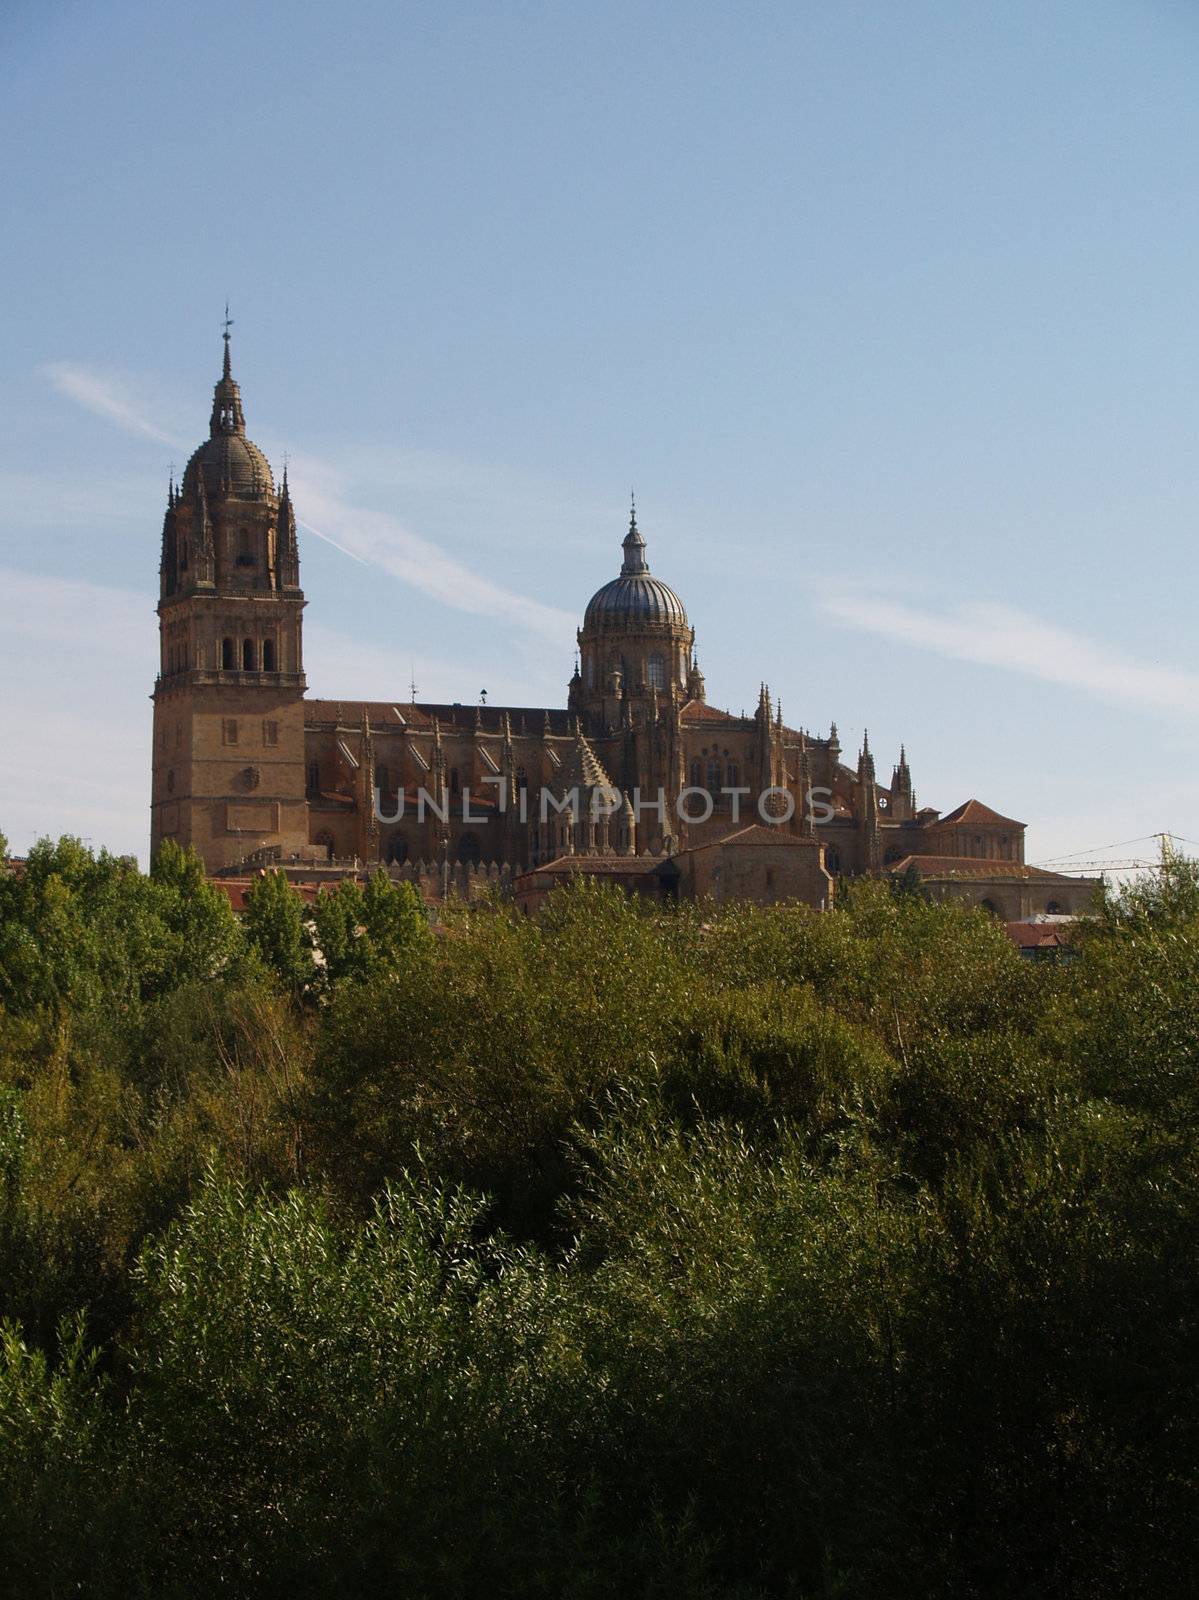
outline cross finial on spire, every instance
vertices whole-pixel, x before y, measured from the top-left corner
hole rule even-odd
[[[635,491],[631,488],[630,495],[630,532],[636,532]]]
[[[230,338],[230,328],[234,325],[229,313],[229,303],[226,297],[225,308],[225,316],[223,324],[224,356],[224,377],[231,377]]]

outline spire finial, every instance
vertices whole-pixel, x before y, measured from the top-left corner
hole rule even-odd
[[[223,375],[227,378],[231,377],[230,336],[230,328],[234,325],[229,313],[229,305],[228,298],[226,298],[225,307],[225,316],[223,325],[224,357]]]
[[[624,558],[621,571],[621,576],[631,576],[645,574],[650,571],[645,558],[645,542],[637,527],[635,511],[635,499],[631,493],[631,500],[629,530],[623,542]]]

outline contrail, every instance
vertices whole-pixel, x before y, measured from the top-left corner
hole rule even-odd
[[[309,523],[301,519],[297,518],[298,527],[326,542],[360,564],[371,568],[372,564],[331,537],[317,529]]]

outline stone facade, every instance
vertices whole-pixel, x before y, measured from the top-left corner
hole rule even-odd
[[[578,659],[563,707],[461,705],[390,698],[335,702],[306,696],[296,520],[286,476],[277,488],[266,456],[248,439],[226,331],[223,373],[215,388],[209,434],[169,492],[162,534],[159,674],[155,685],[151,846],[169,837],[194,846],[212,873],[228,875],[271,860],[308,874],[354,870],[376,862],[418,880],[427,896],[501,884],[564,858],[677,860],[677,893],[828,905],[837,876],[884,872],[922,857],[1022,864],[1024,826],[972,800],[946,816],[917,803],[905,750],[886,784],[878,780],[868,739],[852,764],[844,761],[835,723],[825,736],[789,724],[764,683],[750,716],[709,705],[693,628],[678,593],[652,574],[634,512],[623,542],[621,571],[591,597],[578,633]],[[987,880],[957,877],[954,890],[986,898]]]

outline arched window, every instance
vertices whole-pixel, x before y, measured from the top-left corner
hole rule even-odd
[[[308,762],[306,781],[307,791],[310,796],[318,795],[320,788],[320,769],[318,761]]]
[[[589,652],[585,661],[585,678],[587,689],[590,691],[594,689],[595,683],[595,663],[592,655]]]
[[[450,772],[450,792],[455,795],[459,793],[460,787],[459,768],[453,767]]]
[[[1046,907],[1046,913],[1052,915],[1061,914],[1061,908],[1060,903],[1055,900],[1048,900]]]
[[[382,794],[390,793],[392,786],[390,768],[386,763],[377,763],[375,771],[376,786]]]
[[[470,865],[478,863],[481,857],[481,845],[477,834],[470,832],[463,832],[458,844],[457,858],[460,863]]]
[[[735,788],[739,786],[739,764],[734,761],[727,762],[725,778],[726,786],[730,788]]]
[[[408,857],[408,842],[404,839],[395,835],[389,842],[387,848],[387,858],[388,862],[399,865],[404,863]]]
[[[988,898],[984,898],[980,904],[982,909],[994,916],[998,916],[998,910],[994,903]]]
[[[232,638],[224,638],[222,642],[222,670],[233,670],[235,666],[234,646]]]
[[[252,671],[255,667],[255,648],[253,639],[248,638],[243,641],[242,654],[242,662],[243,670]]]
[[[273,640],[268,639],[263,642],[263,670],[269,672],[275,671],[275,645]]]
[[[713,757],[707,761],[707,787],[712,794],[718,793],[721,787],[722,773],[720,758]]]
[[[647,678],[649,687],[661,690],[666,687],[666,679],[664,659],[660,653],[654,652],[647,659]]]
[[[322,831],[316,835],[313,842],[319,848],[325,849],[329,861],[334,860],[334,842],[332,834],[327,831]]]
[[[838,874],[841,869],[839,851],[836,846],[828,846],[825,850],[825,862],[826,870],[832,875]]]
[[[694,788],[702,788],[703,784],[703,770],[702,763],[697,759],[692,761],[690,768],[690,785]]]

